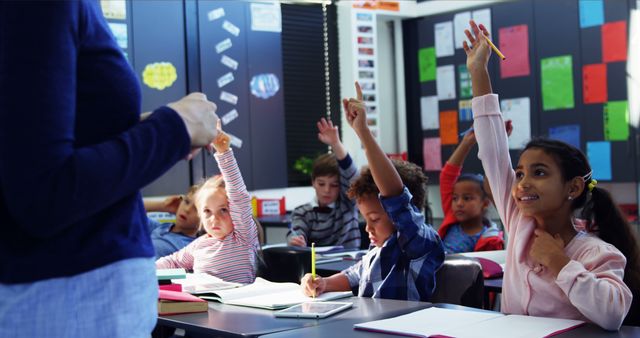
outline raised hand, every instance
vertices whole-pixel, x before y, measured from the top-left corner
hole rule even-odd
[[[325,144],[333,147],[341,142],[339,136],[338,127],[333,125],[332,121],[328,120],[323,117],[317,122],[318,134],[318,138],[321,142]]]
[[[358,134],[364,131],[368,130],[366,115],[366,107],[363,101],[363,97],[361,88],[358,82],[356,80],[355,85],[357,97],[348,99],[343,99],[343,105],[345,112],[346,117],[349,124],[354,130]]]
[[[165,199],[162,206],[164,212],[168,212],[171,213],[176,214],[180,204],[183,198],[181,195],[175,195],[165,198]]]
[[[481,36],[489,37],[489,33],[485,26],[481,24],[477,26],[474,20],[470,20],[470,27],[472,31],[471,33],[469,29],[465,29],[465,34],[471,45],[468,45],[467,41],[463,41],[463,48],[467,56],[467,67],[470,73],[477,70],[486,68],[491,52],[491,48],[485,37]]]
[[[221,122],[222,121],[218,120],[216,126],[217,131],[217,135],[213,141],[212,144],[217,153],[223,153],[229,150],[230,144],[230,138],[221,128]]]

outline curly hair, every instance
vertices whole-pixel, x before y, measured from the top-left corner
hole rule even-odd
[[[423,209],[426,192],[425,186],[428,180],[420,167],[413,163],[405,161],[395,160],[391,160],[403,183],[408,189],[413,196],[411,201],[419,210]],[[379,190],[374,181],[369,168],[365,166],[361,171],[360,175],[351,185],[348,194],[351,199],[357,199],[366,195],[371,195],[378,196]]]

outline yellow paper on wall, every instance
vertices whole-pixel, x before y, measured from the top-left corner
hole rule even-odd
[[[177,74],[176,69],[171,63],[167,62],[158,62],[156,63],[148,64],[144,69],[142,74],[143,82],[144,84],[153,89],[162,90],[171,86],[175,82],[177,78]]]

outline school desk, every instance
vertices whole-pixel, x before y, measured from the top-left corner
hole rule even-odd
[[[199,336],[232,337],[256,337],[267,334],[284,331],[324,325],[334,322],[346,320],[356,322],[363,322],[397,316],[430,307],[431,303],[421,302],[353,297],[335,301],[353,302],[353,308],[324,319],[309,319],[275,318],[272,311],[254,308],[229,305],[209,301],[209,308],[208,312],[167,316],[159,316],[156,330],[154,330],[154,337],[165,337],[171,333],[165,328],[179,328]]]
[[[298,329],[285,331],[261,336],[261,338],[324,338],[329,337],[352,338],[370,338],[401,337],[401,336],[363,331],[353,329],[353,325],[361,322],[354,318],[349,318],[344,320],[329,322],[320,325],[316,327],[309,327]],[[640,337],[640,327],[623,326],[618,332],[610,332],[602,329],[593,324],[587,324],[581,327],[553,336],[555,338],[625,338]],[[487,311],[462,306],[447,304],[432,304],[437,307],[461,310],[478,311]]]

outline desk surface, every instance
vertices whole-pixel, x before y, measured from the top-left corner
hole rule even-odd
[[[370,338],[401,337],[396,335],[357,330],[353,329],[353,325],[361,322],[351,319],[347,319],[324,324],[317,327],[310,327],[270,334],[260,337],[267,338],[297,338],[301,337],[308,338],[324,338],[329,337],[352,338]],[[623,326],[619,332],[612,332],[606,331],[592,324],[586,325],[555,336],[559,338],[623,338],[640,337],[640,327]],[[473,311],[486,311],[477,309],[447,304],[434,304],[434,306],[442,308],[461,309],[467,309]]]
[[[354,297],[337,301],[353,302],[353,308],[325,319],[306,319],[274,318],[273,311],[229,305],[209,301],[209,309],[207,313],[201,313],[165,316],[159,316],[158,325],[167,327],[180,328],[190,332],[215,336],[230,337],[254,337],[277,332],[311,327],[315,327],[345,320],[354,323],[393,317],[430,307],[430,303]]]

